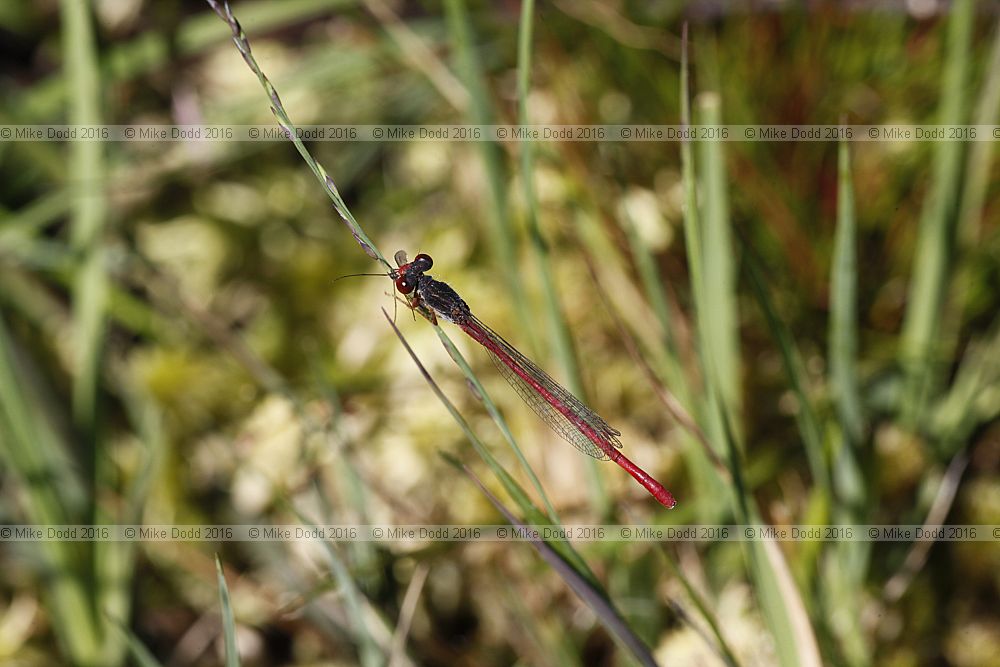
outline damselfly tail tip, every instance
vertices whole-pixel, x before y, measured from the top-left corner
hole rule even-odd
[[[663,489],[654,496],[662,505],[668,509],[674,509],[677,503],[676,499],[673,496],[668,490]]]

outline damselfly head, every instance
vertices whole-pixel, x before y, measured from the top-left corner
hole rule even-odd
[[[412,262],[406,262],[406,252],[401,250],[395,254],[394,259],[398,262],[399,268],[390,274],[393,278],[397,289],[404,294],[410,294],[417,287],[417,279],[425,272],[431,269],[433,265],[433,261],[431,257],[425,253],[421,253],[416,256]]]

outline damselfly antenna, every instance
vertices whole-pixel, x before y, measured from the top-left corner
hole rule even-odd
[[[340,276],[334,279],[333,282],[336,282],[340,280],[348,277],[371,276],[385,277],[386,273],[356,273],[354,274],[348,274]]]

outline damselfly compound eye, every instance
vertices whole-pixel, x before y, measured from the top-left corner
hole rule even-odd
[[[420,264],[420,271],[428,271],[433,266],[433,262],[432,258],[428,255],[423,253],[419,253],[414,259],[413,264]]]
[[[415,285],[408,280],[404,275],[396,279],[395,284],[396,288],[403,294],[410,294],[414,289]]]

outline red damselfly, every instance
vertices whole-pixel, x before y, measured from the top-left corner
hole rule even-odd
[[[399,292],[408,296],[410,307],[453,323],[487,350],[499,371],[535,413],[557,433],[582,452],[600,460],[611,460],[625,470],[665,507],[672,508],[677,502],[665,487],[620,452],[620,432],[613,428],[601,417],[490,328],[473,315],[468,305],[450,286],[425,274],[433,267],[433,259],[427,254],[418,254],[412,262],[406,262],[406,252],[398,251],[395,257],[398,268],[389,274]]]

